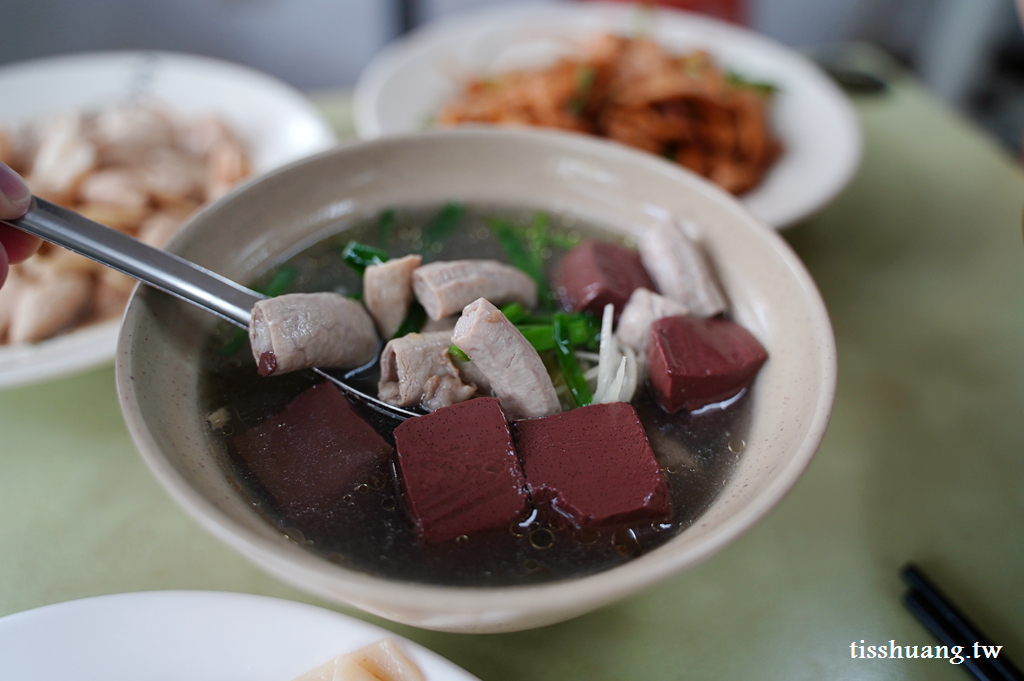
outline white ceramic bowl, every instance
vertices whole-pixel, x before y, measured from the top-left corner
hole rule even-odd
[[[786,150],[760,185],[739,199],[754,216],[772,227],[784,228],[817,211],[844,188],[861,162],[862,132],[853,104],[822,70],[795,50],[755,32],[703,15],[662,8],[642,19],[635,3],[581,2],[515,2],[459,14],[429,24],[391,44],[375,56],[361,75],[354,94],[354,117],[360,138],[417,132],[473,78],[517,68],[537,68],[576,51],[581,43],[604,32],[627,33],[636,30],[638,22],[647,25],[653,38],[674,53],[705,49],[724,67],[750,78],[776,84],[779,89],[772,106],[773,124]]]
[[[334,150],[291,165],[241,189],[198,214],[169,245],[170,250],[235,280],[246,282],[300,247],[325,236],[341,218],[371,213],[390,206],[437,204],[453,199],[471,203],[508,204],[568,212],[605,227],[635,234],[666,214],[701,225],[736,319],[761,341],[771,356],[756,379],[747,447],[731,479],[707,512],[694,524],[661,547],[622,566],[587,577],[536,586],[505,588],[454,588],[392,581],[344,569],[296,546],[261,518],[225,476],[197,397],[200,349],[214,318],[156,291],[139,289],[128,307],[116,361],[119,396],[130,432],[149,467],[174,499],[207,529],[267,571],[304,590],[400,622],[430,629],[471,632],[509,631],[545,625],[579,615],[637,591],[704,560],[755,523],[784,495],[805,469],[824,434],[834,396],[836,368],[834,341],[826,310],[810,276],[785,242],[773,231],[757,222],[731,196],[692,174],[654,156],[584,136],[540,131],[503,132],[468,128],[455,131],[388,138]]]
[[[0,124],[23,125],[61,112],[82,111],[128,102],[137,97],[154,98],[185,118],[215,115],[230,125],[246,144],[252,159],[254,174],[263,173],[307,155],[327,149],[337,142],[327,121],[300,92],[273,77],[233,63],[192,55],[151,51],[120,51],[78,54],[20,62],[0,67]],[[75,330],[39,343],[0,347],[0,388],[29,384],[69,375],[112,361],[120,322],[111,321]]]
[[[233,678],[248,681],[288,681],[316,667],[330,659],[388,636],[421,669],[425,681],[479,681],[476,677],[422,646],[355,618],[297,602],[238,593],[163,591],[106,595],[50,605],[0,618],[0,667],[6,680],[61,679],[73,668],[75,681],[225,681]]]

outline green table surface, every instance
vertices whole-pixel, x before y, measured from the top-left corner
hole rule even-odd
[[[965,670],[942,660],[851,659],[850,643],[924,645],[937,643],[900,604],[899,566],[912,559],[922,565],[1012,659],[1024,664],[1024,249],[1021,229],[1024,183],[1019,164],[979,131],[932,99],[915,81],[901,76],[888,94],[854,100],[867,137],[863,164],[849,187],[826,209],[784,233],[819,285],[834,324],[839,356],[838,392],[830,428],[812,464],[785,499],[751,530],[703,564],[621,602],[568,622],[532,631],[499,635],[455,635],[418,630],[350,612],[420,642],[487,681],[506,679],[965,679]],[[140,460],[121,420],[111,366],[62,380],[0,393],[0,616],[57,602],[116,592],[177,589],[239,591],[332,606],[279,583],[206,533],[167,497]],[[314,98],[340,131],[351,124],[342,98],[324,95]]]

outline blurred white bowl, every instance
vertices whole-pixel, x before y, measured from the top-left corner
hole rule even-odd
[[[363,72],[355,90],[354,113],[358,136],[368,138],[420,131],[469,80],[513,68],[538,68],[572,51],[579,42],[606,32],[631,33],[639,21],[647,22],[632,3],[519,3],[462,14],[427,25],[379,52]],[[739,199],[754,216],[774,228],[784,228],[817,211],[846,186],[859,165],[862,148],[861,126],[849,99],[819,68],[801,54],[762,35],[709,17],[664,8],[651,15],[650,33],[657,42],[676,53],[701,49],[710,52],[722,67],[754,80],[779,86],[773,105],[774,127],[786,150],[760,185]]]
[[[334,145],[336,140],[328,123],[301,93],[275,78],[239,65],[198,56],[160,52],[104,52],[47,58],[0,67],[0,123],[20,125],[65,111],[86,111],[143,97],[162,102],[185,117],[215,115],[227,123],[246,143],[255,176]],[[0,345],[0,388],[32,383],[72,374],[112,361],[119,322],[112,321],[80,329],[37,344],[14,346]]]

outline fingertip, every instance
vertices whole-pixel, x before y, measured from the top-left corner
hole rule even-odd
[[[1,243],[0,246],[0,287],[2,287],[6,280],[8,274],[9,268],[8,260],[6,252]]]
[[[4,163],[0,162],[0,219],[12,219],[17,218],[24,214],[29,208],[32,196],[31,191],[20,175]]]
[[[4,259],[5,263],[20,263],[32,256],[37,252],[42,242],[37,238],[7,225],[0,224],[0,250],[6,251]]]

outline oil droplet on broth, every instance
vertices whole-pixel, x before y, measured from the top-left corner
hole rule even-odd
[[[729,440],[728,445],[727,445],[730,452],[734,454],[739,454],[743,452],[745,448],[746,444],[745,440],[739,437],[734,437]]]
[[[397,508],[397,504],[396,500],[392,497],[388,497],[383,499],[381,503],[382,507],[387,511],[393,511]]]
[[[554,534],[549,530],[545,528],[539,528],[532,531],[529,537],[531,546],[536,549],[544,550],[551,547],[554,542]]]
[[[468,535],[463,534],[456,537],[455,539],[455,543],[460,546],[464,546],[469,543],[469,539]]]
[[[573,532],[573,539],[583,545],[591,545],[597,542],[601,534],[598,530],[590,529],[578,529]]]
[[[635,557],[641,553],[641,547],[634,531],[629,528],[620,528],[613,533],[611,541],[613,548],[618,555],[625,557]]]

